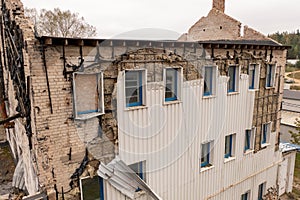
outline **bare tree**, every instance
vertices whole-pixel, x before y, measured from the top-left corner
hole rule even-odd
[[[83,17],[80,17],[78,13],[72,13],[68,10],[66,11],[62,11],[58,8],[55,8],[52,12],[52,10],[41,9],[39,13],[35,8],[25,8],[25,16],[29,17],[34,24],[35,30],[39,36],[44,36],[67,37],[91,37],[96,36],[96,28],[85,21]]]

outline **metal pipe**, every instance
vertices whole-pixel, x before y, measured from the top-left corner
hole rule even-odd
[[[22,117],[20,113],[17,114],[12,116],[0,121],[0,125],[7,123],[15,119]]]
[[[52,115],[53,114],[53,110],[52,103],[51,94],[49,80],[47,66],[45,54],[45,47],[43,44],[42,48],[43,58],[44,67],[46,75],[47,86],[48,92],[48,96],[50,105],[50,109]]]

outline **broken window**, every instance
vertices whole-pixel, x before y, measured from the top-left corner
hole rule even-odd
[[[140,178],[146,182],[145,167],[145,161],[143,161],[129,165],[129,169],[130,167]],[[140,188],[136,188],[136,192],[140,191],[141,190]]]
[[[212,142],[206,142],[208,143],[201,144],[201,167],[208,167],[212,165],[211,152]]]
[[[235,140],[234,142],[235,138],[235,134],[232,134],[225,137],[225,149],[224,158],[229,158],[234,156],[234,148]]]
[[[215,67],[211,66],[206,66],[204,72],[204,88],[203,95],[205,96],[209,96],[214,94],[215,86],[215,75],[216,71]]]
[[[228,90],[229,94],[231,92],[236,92],[238,91],[238,87],[239,73],[239,67],[235,66],[229,66],[228,71],[228,75],[229,79],[228,84]]]
[[[180,87],[181,83],[180,79],[181,75],[181,69],[179,68],[166,68],[164,72],[165,78],[164,83],[165,81],[165,101],[174,101],[179,99]]]
[[[274,87],[275,85],[275,72],[276,66],[272,64],[268,64],[267,67],[266,82],[266,87]]]
[[[143,70],[131,70],[125,72],[125,93],[126,103],[126,107],[140,106],[143,105],[144,97],[143,99],[144,83],[145,71]]]
[[[74,97],[74,108],[75,118],[79,119],[81,118],[86,119],[84,118],[94,117],[101,114],[104,114],[104,107],[103,84],[103,78],[102,73],[94,73],[90,74],[80,73],[74,73],[73,77]]]
[[[249,67],[249,89],[258,89],[259,87],[259,80],[260,68],[258,64],[250,64]]]
[[[141,162],[139,162],[129,165],[129,166],[141,179],[145,181],[144,163],[142,160]]]
[[[87,177],[80,179],[81,198],[81,200],[93,200],[97,199],[104,200],[104,183],[102,178],[97,176],[92,177],[94,178],[88,177]]]

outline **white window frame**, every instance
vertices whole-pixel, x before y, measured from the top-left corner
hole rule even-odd
[[[96,177],[87,176],[85,177],[80,178],[79,183],[80,190],[80,194],[81,200],[85,200],[84,199],[83,187],[82,180],[87,179],[91,179]],[[106,190],[105,181],[102,177],[102,184],[103,184],[101,189],[103,190],[103,198],[101,197],[100,192],[98,189],[99,193],[100,200],[102,200],[106,199]],[[101,187],[100,182],[99,183],[99,187]],[[96,176],[98,177],[99,180],[101,177]]]
[[[181,100],[182,84],[183,80],[182,71],[182,67],[166,67],[168,68],[164,68],[163,73],[164,91],[164,103],[168,103],[177,102]],[[166,88],[168,83],[167,82],[167,76],[168,70],[174,70],[175,74],[175,78],[174,83],[171,83],[175,86],[174,87],[175,92],[174,90],[175,97],[167,98],[166,97]]]
[[[244,136],[245,138],[244,143],[245,141],[244,146],[244,152],[245,154],[249,152],[252,152],[254,149],[255,136],[256,132],[256,127],[254,127],[250,129],[247,129],[245,130],[245,135]],[[246,132],[249,131],[250,131],[250,137],[248,143],[249,141],[249,147],[250,148],[246,149],[247,138],[246,140],[247,134]]]
[[[227,89],[227,93],[237,93],[239,92],[239,88],[240,72],[240,66],[238,65],[230,65],[228,69],[228,73],[227,74],[228,78]],[[230,89],[231,78],[229,73],[229,69],[232,68],[232,67],[236,68],[234,70],[234,75],[233,84],[234,88],[232,89]]]
[[[262,182],[264,183],[259,184],[258,189],[258,194],[257,192],[258,195],[257,196],[258,200],[262,200],[264,195],[266,194],[266,182]],[[262,185],[262,195],[260,199],[260,188]]]
[[[215,95],[216,93],[216,87],[217,71],[217,66],[213,65],[209,66],[204,66],[203,69],[203,90],[202,88],[203,97],[210,97]],[[209,77],[209,81],[208,79],[209,84],[211,87],[210,91],[209,92],[205,92],[206,78],[206,68],[211,68],[211,75]]]
[[[274,88],[275,86],[276,71],[277,67],[275,64],[267,64],[266,69],[266,78],[265,87],[268,88]],[[270,65],[271,67],[271,73],[270,70]]]
[[[249,189],[248,191],[242,194],[241,196],[241,200],[250,200],[251,198],[250,199],[251,195],[250,197],[251,193],[251,192]],[[243,196],[244,196],[247,195],[247,199],[243,198]]]
[[[233,160],[231,159],[235,158],[235,154],[236,142],[236,134],[234,133],[232,134],[230,134],[225,136],[224,145],[224,154],[225,162],[229,160]],[[229,152],[227,152],[227,148],[226,147],[228,143],[227,144],[228,140],[226,139],[229,139]]]
[[[145,69],[132,69],[128,70],[124,70],[123,72],[124,82],[123,80],[124,86],[124,105],[125,109],[130,110],[128,109],[133,109],[146,106],[146,99],[147,75],[147,70]],[[138,89],[140,93],[139,94],[140,102],[131,103],[127,104],[127,102],[126,97],[127,99],[126,90],[126,74],[127,72],[131,72],[140,73],[139,76],[139,87],[142,87]]]
[[[249,66],[248,70],[249,80],[249,90],[255,90],[259,89],[260,75],[260,64],[255,63],[251,63]],[[254,76],[250,76],[250,72],[253,67],[254,71]]]
[[[138,161],[140,162],[133,163],[127,166],[137,175],[137,176],[145,182],[146,182],[147,178],[146,173],[146,161]],[[139,172],[137,172],[132,169],[133,167],[133,165],[137,165],[138,171]],[[140,188],[136,188],[136,192],[140,191],[141,190]]]
[[[213,165],[213,148],[214,142],[212,141],[209,141],[202,143],[201,146],[200,163],[200,167],[202,168],[206,168],[214,166]],[[204,163],[202,163],[202,159],[203,157],[207,157],[207,161]],[[204,156],[202,155],[204,151],[207,151],[207,154]],[[204,147],[208,149],[203,149]],[[206,146],[207,145],[209,146]]]
[[[87,119],[95,117],[101,115],[105,114],[104,101],[104,85],[103,74],[102,72],[92,73],[76,72],[74,73],[73,74],[73,107],[75,119]],[[86,75],[95,75],[98,79],[97,78],[98,96],[98,110],[94,111],[96,112],[91,111],[86,113],[78,113],[78,107],[77,103],[78,99],[77,99],[76,95],[78,91],[76,91],[76,77],[79,76],[83,76]],[[100,86],[100,90],[99,88]]]
[[[261,147],[264,147],[269,145],[270,143],[271,128],[272,124],[271,122],[267,122],[267,123],[262,124],[261,129]],[[265,127],[266,126],[268,127]]]

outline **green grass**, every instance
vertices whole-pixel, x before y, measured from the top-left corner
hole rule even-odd
[[[298,153],[297,152],[295,161],[294,176],[294,183],[299,184],[300,182],[300,153]],[[294,199],[300,199],[300,192],[299,188],[297,188],[293,187],[293,191],[291,195],[292,197],[293,195]]]
[[[300,179],[300,153],[297,153],[296,156],[295,164],[294,175],[296,178]]]
[[[287,66],[285,70],[285,72],[292,72],[300,69],[297,68],[288,66]]]
[[[295,85],[291,85],[293,86],[290,86],[290,90],[300,90],[300,86]]]
[[[293,74],[289,74],[288,77],[298,79],[300,79],[300,72],[297,72]]]

